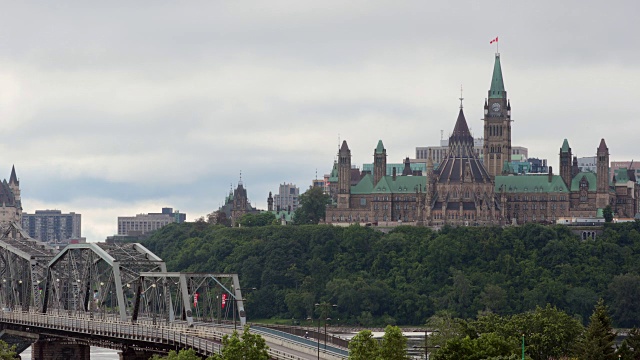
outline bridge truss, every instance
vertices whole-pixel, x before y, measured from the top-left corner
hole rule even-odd
[[[95,243],[69,244],[49,262],[48,266],[45,290],[45,299],[43,303],[43,312],[89,313],[105,317],[116,316],[125,321],[133,312],[133,305],[140,272],[166,271],[166,266],[163,261],[143,246],[137,243],[119,244]]]
[[[12,222],[4,225],[0,228],[0,304],[3,310],[18,309],[25,311],[42,309],[43,300],[43,287],[45,282],[48,263],[59,252],[52,247],[29,237],[17,223]]]
[[[241,326],[246,323],[246,316],[242,294],[237,274],[204,273],[148,272],[141,272],[138,284],[133,321],[137,320],[139,315],[155,322],[166,323],[175,321],[177,317],[192,326],[194,322],[219,323],[233,313],[235,325],[235,314],[238,313]]]

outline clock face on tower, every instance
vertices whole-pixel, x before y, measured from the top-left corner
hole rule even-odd
[[[492,111],[495,112],[499,112],[501,108],[500,104],[498,103],[493,103],[491,106]]]

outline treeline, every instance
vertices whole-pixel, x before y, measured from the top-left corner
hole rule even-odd
[[[640,223],[608,224],[603,233],[594,240],[582,241],[566,227],[529,224],[515,227],[446,227],[438,232],[422,227],[399,227],[386,234],[368,227],[354,226],[344,228],[324,225],[227,228],[199,222],[167,225],[143,243],[166,261],[170,271],[219,272],[237,272],[243,287],[257,287],[257,291],[246,294],[248,315],[252,319],[273,317],[303,319],[311,315],[317,318],[313,305],[322,302],[339,305],[331,316],[344,324],[376,325],[397,324],[422,324],[438,311],[445,310],[454,317],[469,318],[488,312],[503,315],[516,314],[551,304],[586,323],[599,297],[604,299],[610,310],[614,325],[620,327],[640,326],[640,250]]]

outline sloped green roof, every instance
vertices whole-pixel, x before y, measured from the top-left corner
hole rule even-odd
[[[615,177],[617,183],[621,183],[626,182],[630,180],[627,173],[627,168],[618,168],[620,169],[616,169],[614,173]]]
[[[568,190],[562,179],[559,175],[552,175],[550,183],[548,180],[548,174],[532,174],[528,175],[508,176],[495,176],[495,192],[501,192],[503,190],[508,193],[516,193],[529,192],[534,193],[538,192],[547,193],[558,193],[563,192],[567,194]]]
[[[337,182],[338,180],[338,167],[337,162],[334,161],[333,167],[329,178],[329,182]]]
[[[373,189],[373,177],[371,174],[367,174],[355,185],[351,187],[351,194],[371,194]]]
[[[396,176],[395,181],[392,176],[384,176],[374,187],[372,193],[384,193],[388,194],[407,193],[414,193],[418,190],[426,191],[426,176]]]
[[[565,153],[569,151],[569,147],[568,140],[566,139],[564,139],[561,149],[561,152]]]
[[[384,151],[385,150],[383,145],[382,140],[379,140],[376,148],[375,151],[376,154],[382,154]]]
[[[597,210],[596,217],[599,218],[603,218],[604,216],[603,210],[602,208],[598,208]]]
[[[595,173],[589,172],[580,172],[572,179],[571,186],[571,191],[579,191],[580,187],[579,185],[582,178],[585,177],[589,185],[588,187],[588,191],[597,191],[597,178]]]
[[[501,68],[500,58],[499,54],[496,54],[493,73],[492,77],[491,86],[489,92],[489,98],[505,98],[505,92],[502,73]]]
[[[273,213],[279,221],[284,218],[284,219],[286,222],[290,222],[292,221],[294,212],[285,210],[277,211],[276,212],[275,210],[270,212]]]

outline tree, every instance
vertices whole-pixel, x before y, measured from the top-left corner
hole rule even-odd
[[[611,321],[606,306],[601,298],[596,305],[593,313],[590,318],[590,321],[579,347],[578,351],[580,359],[589,360],[616,360],[616,355],[613,347],[616,334],[612,331]]]
[[[433,330],[429,336],[428,341],[428,345],[433,347],[438,346],[442,347],[450,340],[462,336],[462,328],[461,324],[462,320],[452,317],[450,312],[444,310],[437,313],[428,319],[426,323],[427,329]]]
[[[257,214],[252,214],[248,213],[243,215],[239,221],[240,226],[245,227],[249,227],[264,226],[271,225],[276,218],[274,213],[268,212],[262,212]]]
[[[231,227],[232,224],[231,219],[229,219],[224,211],[217,210],[207,215],[207,221],[209,224],[220,225],[227,227]]]
[[[401,360],[408,359],[407,351],[406,350],[407,338],[403,336],[401,329],[398,327],[389,325],[385,328],[385,332],[379,350],[378,360]]]
[[[356,335],[352,338],[348,345],[349,349],[349,355],[348,359],[353,360],[368,360],[375,359],[378,353],[378,342],[374,339],[371,330],[362,330]]]
[[[519,350],[518,343],[506,339],[495,333],[487,333],[477,338],[472,338],[468,336],[463,338],[456,338],[448,341],[446,345],[439,350],[434,357],[435,360],[473,360],[496,359],[520,359],[517,355]]]
[[[640,359],[640,331],[638,328],[634,328],[630,330],[627,339],[623,340],[629,347],[633,349],[632,356],[630,359]]]
[[[268,347],[265,340],[259,335],[250,333],[248,325],[245,325],[241,338],[235,330],[231,336],[227,335],[223,336],[223,345],[222,354],[213,356],[211,360],[269,360]]]
[[[177,352],[172,350],[165,356],[154,355],[150,360],[203,360],[193,349],[184,349]],[[206,359],[209,360],[214,360],[213,356]]]
[[[304,193],[300,195],[299,200],[300,206],[296,210],[293,217],[293,221],[295,225],[312,224],[317,224],[325,218],[326,210],[326,206],[331,203],[330,196],[324,193],[323,189],[319,187],[312,187]]]
[[[603,210],[603,216],[605,220],[605,222],[610,223],[612,222],[613,218],[613,211],[611,205],[607,205]]]
[[[640,304],[637,300],[640,296],[640,276],[632,274],[621,275],[615,276],[609,285],[609,291],[611,295],[611,305],[612,317],[618,327],[629,328],[640,323]]]
[[[0,359],[3,360],[13,360],[17,358],[16,350],[16,346],[14,345],[11,346],[5,342],[0,340]]]

